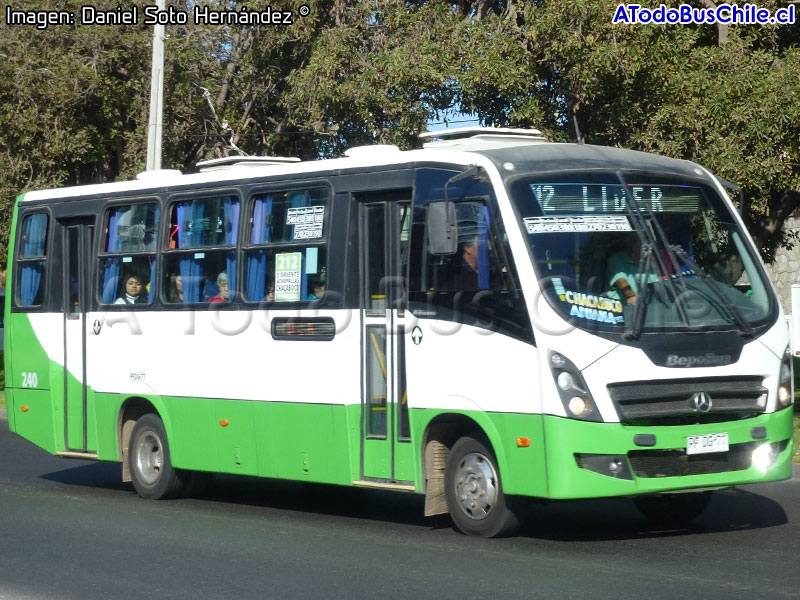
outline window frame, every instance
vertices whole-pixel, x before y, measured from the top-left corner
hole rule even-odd
[[[203,305],[224,310],[234,306],[242,296],[239,273],[242,261],[241,243],[244,224],[242,213],[245,203],[243,199],[243,186],[227,187],[219,188],[200,188],[189,191],[183,191],[170,194],[163,203],[165,217],[162,221],[160,233],[162,237],[158,247],[158,256],[156,266],[160,288],[156,297],[161,306],[167,309],[195,309]],[[211,303],[204,301],[177,303],[169,302],[166,296],[167,291],[166,286],[160,285],[167,271],[166,262],[172,257],[197,253],[198,252],[233,252],[236,263],[236,272],[232,275],[227,272],[229,284],[233,279],[235,295],[227,302]],[[234,229],[236,233],[236,242],[232,245],[221,245],[186,248],[169,248],[172,213],[180,203],[203,199],[221,198],[222,197],[235,198],[239,204],[239,217]]]
[[[419,167],[416,171],[412,205],[409,256],[406,277],[408,284],[407,296],[409,312],[418,319],[436,319],[484,328],[535,346],[534,330],[528,311],[516,261],[508,239],[509,223],[502,217],[497,187],[489,181],[491,193],[483,203],[488,209],[491,222],[491,237],[498,242],[495,249],[506,270],[509,286],[501,290],[436,290],[429,289],[426,280],[429,256],[429,240],[427,224],[427,212],[429,204],[443,199],[430,197],[431,177],[453,177],[465,171],[465,166],[436,165]],[[505,317],[491,317],[489,329],[484,325],[485,317],[468,309],[475,299],[484,296],[487,291],[507,299],[504,303],[508,310]],[[457,203],[458,199],[448,198]]]
[[[94,286],[94,300],[99,310],[151,310],[159,301],[159,280],[158,263],[160,251],[160,241],[162,233],[162,223],[156,223],[156,242],[153,250],[129,252],[110,252],[101,249],[107,246],[108,238],[108,226],[111,212],[122,207],[130,207],[137,204],[153,204],[159,209],[159,220],[163,222],[163,204],[158,196],[144,196],[129,198],[116,198],[105,203],[101,215],[100,227],[96,228],[95,238],[96,242],[94,256],[96,281]],[[155,288],[152,301],[137,305],[112,303],[108,304],[104,302],[100,290],[100,281],[99,272],[101,261],[105,259],[124,256],[139,257],[152,257],[153,261],[152,269],[156,274],[154,281],[151,272],[151,279]]]
[[[239,296],[244,304],[251,306],[266,306],[272,309],[290,309],[308,306],[313,303],[329,303],[328,293],[320,300],[310,300],[303,298],[299,300],[282,302],[261,300],[251,300],[247,298],[245,286],[246,282],[248,253],[255,250],[285,249],[290,251],[294,248],[301,249],[312,247],[325,248],[325,258],[319,266],[325,268],[326,278],[326,292],[329,291],[330,259],[328,253],[331,240],[332,210],[336,195],[328,179],[321,180],[283,182],[279,185],[257,186],[249,191],[246,206],[246,217],[241,218],[241,231],[239,249],[242,288]],[[298,191],[311,191],[314,190],[324,190],[326,208],[323,220],[323,236],[319,238],[303,240],[282,241],[254,244],[249,241],[253,223],[253,213],[256,199],[272,194],[280,194]]]
[[[50,253],[54,239],[55,219],[49,206],[33,206],[19,211],[17,229],[14,242],[13,285],[13,292],[12,307],[15,312],[43,312],[47,310],[51,284],[51,266]],[[45,236],[45,251],[43,257],[22,257],[23,239],[23,229],[26,219],[37,214],[44,214],[48,219]],[[44,262],[43,272],[44,286],[40,291],[43,300],[37,304],[26,305],[21,302],[20,293],[20,279],[22,272],[22,265],[34,262]]]

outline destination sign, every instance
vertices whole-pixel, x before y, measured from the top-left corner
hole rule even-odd
[[[541,208],[544,215],[569,214],[612,214],[629,213],[628,201],[621,185],[604,184],[558,183],[530,183],[530,188]],[[628,188],[632,198],[645,214],[650,210],[655,213],[696,213],[707,205],[702,191],[699,187],[672,185],[629,185]]]

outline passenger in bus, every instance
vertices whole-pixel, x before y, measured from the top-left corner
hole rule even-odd
[[[478,290],[478,274],[479,270],[478,261],[478,236],[475,235],[465,239],[460,235],[458,250],[456,260],[456,266],[451,272],[445,287],[445,289],[452,290]]]
[[[263,300],[263,301],[268,302],[273,302],[275,299],[274,292],[275,288],[275,284],[274,280],[269,280],[267,284],[267,292]]]
[[[167,300],[171,303],[183,303],[184,299],[183,292],[182,278],[180,274],[170,276],[170,285]]]
[[[219,293],[211,297],[208,302],[210,303],[227,302],[229,299],[229,289],[227,273],[223,271],[218,276],[216,281]]]
[[[485,260],[487,247],[488,229],[487,219],[484,213],[485,207],[475,202],[462,202],[456,204],[456,212],[458,224],[458,251],[446,277],[442,288],[451,291],[471,291],[481,289],[481,280],[485,279],[483,287],[493,288],[493,282],[489,281],[485,272],[481,278],[481,268],[490,268]],[[482,249],[484,253],[484,262],[480,258]]]
[[[148,279],[138,273],[132,272],[125,277],[123,286],[124,292],[115,302],[115,304],[133,304],[148,303],[145,285]]]
[[[307,300],[320,300],[324,296],[326,288],[325,282],[320,278],[313,278],[311,284],[312,292],[308,294]]]

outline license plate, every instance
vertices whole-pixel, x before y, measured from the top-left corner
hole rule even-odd
[[[728,433],[716,433],[714,434],[709,434],[693,436],[688,436],[687,441],[687,455],[723,452],[727,452],[729,448]]]

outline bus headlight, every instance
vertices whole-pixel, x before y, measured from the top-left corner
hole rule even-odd
[[[787,407],[793,403],[793,384],[792,361],[791,350],[787,346],[781,365],[779,375],[779,385],[777,393],[778,405],[778,409]]]
[[[549,356],[549,364],[563,405],[568,417],[591,421],[602,421],[593,399],[580,372],[572,362],[561,353],[551,352]]]
[[[582,418],[589,414],[592,410],[592,404],[589,399],[581,396],[574,396],[569,400],[568,409],[571,414],[576,417]]]

